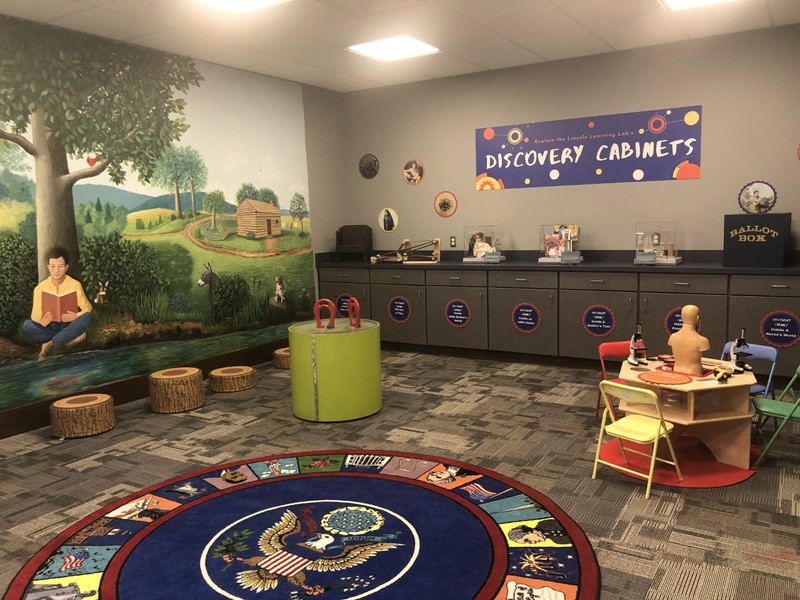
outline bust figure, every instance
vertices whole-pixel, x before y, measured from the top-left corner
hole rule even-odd
[[[685,305],[680,312],[683,323],[682,328],[669,337],[668,343],[672,350],[675,361],[673,366],[674,371],[691,375],[703,375],[702,360],[702,352],[710,350],[709,340],[698,333],[697,329],[699,322],[699,308],[694,305]]]

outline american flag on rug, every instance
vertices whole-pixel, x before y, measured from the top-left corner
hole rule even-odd
[[[293,576],[315,560],[302,557],[284,550],[280,550],[273,554],[258,563],[259,567],[265,569],[271,573],[287,577]]]
[[[470,498],[481,502],[498,494],[488,490],[478,483],[473,482],[462,487],[462,489],[469,494]]]
[[[88,552],[84,549],[83,549],[64,558],[64,561],[62,565],[58,570],[59,572],[63,572],[80,567],[85,560],[90,556]]]

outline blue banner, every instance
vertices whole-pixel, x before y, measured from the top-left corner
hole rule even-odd
[[[685,107],[476,129],[476,189],[480,191],[513,188],[526,188],[570,185],[692,179],[700,179],[701,106]]]

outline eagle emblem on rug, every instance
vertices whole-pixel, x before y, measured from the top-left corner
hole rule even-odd
[[[259,554],[247,557],[240,556],[249,548],[244,540],[253,533],[248,530],[235,532],[215,547],[213,555],[232,566],[251,567],[240,571],[236,576],[236,581],[243,589],[258,593],[277,588],[282,578],[292,585],[302,589],[306,596],[319,595],[328,591],[329,587],[307,582],[308,572],[327,573],[341,571],[364,564],[379,553],[393,550],[404,545],[394,541],[397,535],[334,535],[344,533],[366,533],[366,531],[348,531],[327,526],[328,533],[319,531],[309,509],[304,509],[299,517],[291,510],[286,510],[275,524],[263,531],[258,540]],[[377,511],[367,511],[367,515],[373,522],[372,531],[377,529],[375,521],[382,519]],[[330,513],[322,521],[326,526],[330,519]]]

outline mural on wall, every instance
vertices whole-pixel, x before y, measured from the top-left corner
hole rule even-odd
[[[519,188],[700,178],[701,105],[666,109],[476,129],[476,191]]]
[[[0,17],[0,153],[0,410],[258,344],[286,337],[287,324],[310,316],[314,290],[301,86],[67,30]],[[67,305],[63,323],[51,322],[54,308],[42,311],[38,282],[57,283],[59,295],[74,277],[86,299],[81,311]],[[57,336],[78,316],[85,322],[85,332]],[[54,259],[47,253],[58,246],[66,256]]]

